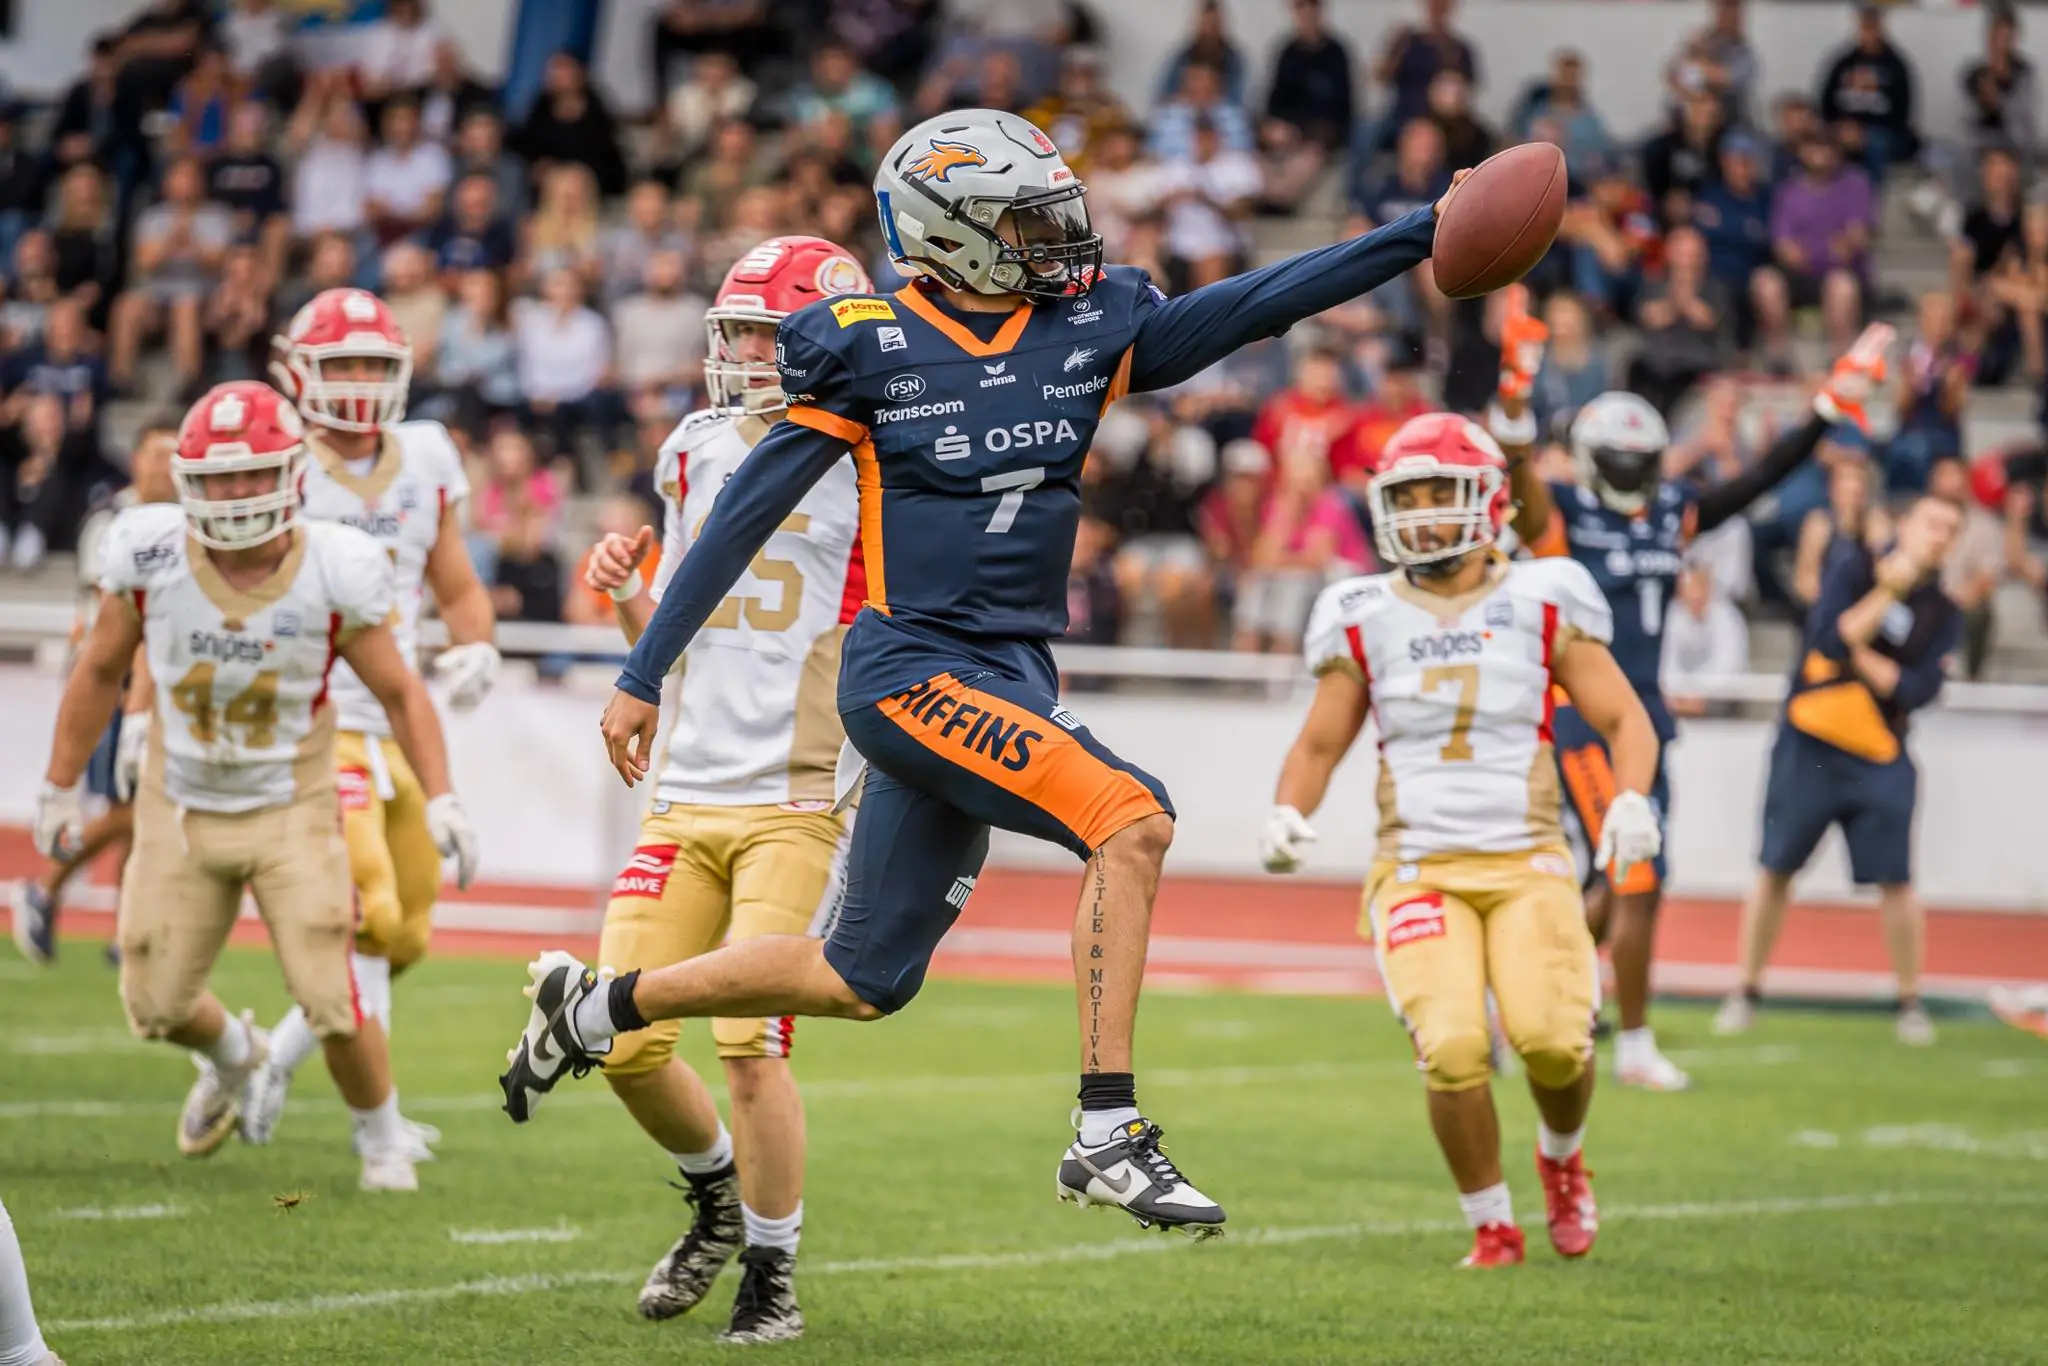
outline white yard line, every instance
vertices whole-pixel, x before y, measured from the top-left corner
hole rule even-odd
[[[451,1229],[448,1234],[452,1242],[473,1245],[492,1245],[534,1243],[564,1243],[580,1239],[584,1235],[578,1227],[561,1226],[548,1228],[504,1229]]]
[[[174,1204],[147,1204],[138,1206],[116,1207],[84,1207],[58,1211],[58,1218],[87,1221],[116,1221],[149,1220],[177,1217],[182,1214],[181,1208]]]
[[[121,1316],[55,1321],[44,1324],[45,1333],[123,1332],[198,1324],[217,1324],[299,1318],[465,1298],[525,1295],[588,1285],[638,1283],[644,1271],[571,1272],[484,1278],[437,1286],[407,1287],[285,1300],[235,1301]],[[1998,1206],[2048,1204],[2048,1196],[2020,1193],[1882,1191],[1842,1195],[1603,1208],[1603,1222],[1674,1222],[1877,1210],[1916,1206]],[[804,1275],[899,1275],[904,1273],[1001,1270],[1169,1253],[1202,1256],[1178,1239],[1158,1235],[1003,1253],[966,1253],[904,1258],[862,1259],[805,1264]],[[1464,1232],[1460,1220],[1380,1220],[1313,1226],[1254,1228],[1231,1234],[1228,1242],[1236,1246],[1283,1246],[1310,1242],[1396,1238]]]

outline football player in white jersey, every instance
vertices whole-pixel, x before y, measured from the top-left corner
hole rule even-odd
[[[682,657],[681,702],[670,731],[668,760],[633,856],[611,890],[599,960],[608,973],[667,966],[740,939],[766,934],[820,934],[840,895],[849,824],[835,808],[835,767],[844,737],[836,702],[840,640],[865,597],[854,470],[850,459],[819,482],[752,564],[751,571]],[[725,1341],[748,1342],[795,1339],[804,1328],[791,1281],[801,1222],[805,1138],[802,1102],[787,1063],[795,1020],[788,1016],[713,1020],[712,1029],[733,1106],[730,1135],[698,1075],[674,1053],[679,1021],[619,1036],[604,1062],[604,1076],[636,1120],[679,1164],[696,1212],[693,1225],[653,1269],[637,1300],[643,1316],[664,1320],[692,1309],[736,1252],[746,1269]],[[775,334],[780,319],[820,297],[871,288],[849,252],[821,238],[793,236],[768,240],[731,268],[708,311],[707,409],[687,416],[662,445],[656,476],[665,506],[659,570],[650,593],[640,566],[653,546],[653,531],[607,536],[592,552],[587,581],[613,598],[622,631],[636,641],[726,479],[784,412],[775,359]],[[523,1120],[520,1097],[508,1086],[508,1109]]]
[[[1284,764],[1261,849],[1269,871],[1292,872],[1315,836],[1306,821],[1370,715],[1379,733],[1379,848],[1367,880],[1361,933],[1372,937],[1391,1004],[1409,1032],[1428,1085],[1429,1116],[1476,1238],[1466,1266],[1519,1264],[1525,1251],[1502,1172],[1498,1123],[1490,1092],[1489,988],[1508,1042],[1522,1060],[1540,1114],[1538,1163],[1553,1247],[1566,1258],[1589,1252],[1597,1230],[1597,1211],[1580,1150],[1593,1083],[1592,1026],[1598,991],[1596,955],[1562,826],[1551,730],[1553,682],[1609,744],[1618,785],[1596,862],[1616,874],[1655,855],[1662,837],[1644,792],[1655,770],[1658,743],[1648,714],[1610,653],[1611,613],[1586,568],[1568,559],[1510,562],[1495,545],[1510,511],[1506,463],[1495,441],[1475,424],[1449,413],[1411,419],[1386,444],[1368,494],[1380,557],[1395,569],[1331,586],[1315,604],[1305,646],[1318,685],[1310,711]]]
[[[298,516],[307,451],[294,408],[266,384],[241,382],[215,387],[186,414],[172,465],[180,506],[140,505],[118,516],[102,547],[102,608],[64,693],[35,828],[43,852],[75,839],[81,824],[79,777],[139,645],[144,645],[155,696],[119,916],[122,1001],[135,1033],[192,1049],[202,1071],[180,1114],[178,1144],[190,1156],[212,1154],[237,1127],[246,1085],[268,1056],[267,1035],[227,1013],[205,983],[247,890],[263,916],[290,992],[304,1009],[359,1130],[364,1190],[416,1190],[418,1178],[400,1126],[382,1027],[363,1013],[348,951],[353,912],[335,776],[330,673],[345,659],[379,701],[429,796],[428,819],[439,851],[468,863],[475,839],[449,784],[439,718],[393,636],[394,592],[388,559],[364,532]]]
[[[411,347],[385,303],[366,291],[334,288],[317,295],[290,321],[276,376],[308,424],[310,459],[302,512],[307,518],[353,525],[375,538],[391,563],[398,596],[394,635],[408,665],[416,668],[422,595],[430,590],[453,643],[435,658],[432,672],[453,711],[472,711],[488,692],[500,665],[492,603],[469,558],[458,518],[470,487],[447,429],[435,421],[402,421],[411,377]],[[441,860],[425,821],[426,793],[401,753],[377,699],[345,664],[336,669],[331,694],[338,713],[337,758],[344,833],[359,907],[355,970],[365,1010],[391,1031],[391,979],[424,956],[442,877]],[[317,1045],[303,1010],[294,1007],[272,1032],[270,1059],[251,1086],[242,1132],[251,1143],[268,1142],[282,1113],[291,1077]],[[421,1159],[439,1134],[428,1125],[404,1122]],[[467,887],[471,868],[458,867],[458,885]]]

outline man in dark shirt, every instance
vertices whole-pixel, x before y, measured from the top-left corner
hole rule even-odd
[[[0,390],[11,403],[35,395],[52,395],[64,406],[66,428],[98,437],[100,409],[107,395],[108,379],[104,363],[86,348],[87,332],[84,307],[73,299],[59,299],[49,306],[41,341],[8,358],[0,368]]]
[[[499,211],[496,184],[489,174],[478,172],[464,176],[455,186],[449,210],[427,235],[426,245],[435,255],[438,269],[445,277],[473,270],[502,270],[511,263],[516,247],[511,227]]]
[[[237,106],[231,116],[222,151],[210,163],[207,170],[207,198],[226,207],[233,214],[237,238],[258,242],[274,278],[282,278],[290,232],[282,167],[266,148],[270,119],[268,107],[254,102]]]
[[[1862,161],[1873,182],[1879,182],[1889,166],[1911,160],[1918,151],[1918,137],[1913,125],[1913,76],[1909,64],[1889,41],[1884,29],[1883,5],[1866,0],[1859,6],[1856,40],[1834,58],[1820,86],[1820,113],[1823,120],[1859,137]]]
[[[1898,1037],[1906,1044],[1930,1044],[1934,1031],[1917,994],[1924,945],[1924,912],[1911,885],[1911,844],[1918,775],[1903,743],[1910,713],[1934,701],[1943,685],[1945,660],[1961,643],[1962,612],[1940,589],[1940,570],[1961,531],[1961,511],[1944,499],[1923,496],[1900,518],[1895,545],[1880,558],[1858,543],[1837,554],[1807,622],[1805,647],[1794,673],[1769,768],[1758,879],[1740,922],[1742,988],[1725,1002],[1715,1024],[1718,1033],[1742,1033],[1753,1021],[1761,977],[1778,932],[1792,883],[1831,826],[1842,828],[1855,883],[1880,887],[1880,911],[1899,989]]]

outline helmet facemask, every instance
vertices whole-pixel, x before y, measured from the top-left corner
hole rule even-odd
[[[945,204],[944,222],[918,239],[905,241],[892,217],[888,196],[878,197],[886,237],[897,260],[953,289],[991,294],[1015,293],[1037,301],[1057,301],[1085,295],[1099,278],[1104,254],[1103,238],[1093,231],[1085,203],[1085,187],[1076,179],[1054,188],[1009,199],[975,198]],[[929,195],[922,185],[912,187]]]
[[[285,534],[293,528],[300,499],[307,454],[304,444],[296,444],[283,451],[260,453],[240,442],[211,445],[200,459],[174,457],[171,474],[193,538],[206,547],[226,551],[247,550]],[[217,497],[207,486],[212,477],[248,471],[276,471],[275,483],[269,490],[232,497]]]
[[[1382,561],[1400,566],[1419,576],[1432,577],[1453,573],[1470,553],[1493,544],[1497,535],[1493,507],[1502,492],[1503,476],[1498,468],[1446,464],[1425,459],[1405,461],[1375,478],[1367,488],[1377,550]]]
[[[399,342],[367,334],[325,346],[293,345],[286,361],[295,403],[309,422],[340,431],[370,434],[404,418],[412,370],[411,347]],[[364,372],[381,363],[381,374]]]
[[[1646,451],[1616,446],[1599,446],[1590,449],[1587,454],[1592,469],[1581,473],[1603,502],[1618,511],[1632,514],[1643,507],[1660,471],[1662,450]]]
[[[706,313],[707,353],[702,367],[708,403],[714,408],[735,409],[761,417],[780,412],[788,406],[774,357],[758,360],[741,359],[741,324],[765,328],[771,339],[783,316],[742,295],[717,304]]]

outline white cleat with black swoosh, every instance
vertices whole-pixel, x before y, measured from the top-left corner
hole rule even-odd
[[[1083,1206],[1104,1205],[1124,1209],[1143,1227],[1167,1227],[1199,1240],[1223,1234],[1225,1210],[1194,1187],[1165,1155],[1161,1145],[1162,1129],[1142,1117],[1122,1126],[1109,1142],[1090,1148],[1077,1137],[1062,1159],[1056,1177],[1057,1198]]]
[[[574,1023],[575,1006],[591,992],[608,988],[609,976],[598,973],[564,951],[548,951],[528,965],[529,986],[522,990],[533,1002],[527,1023],[515,1048],[508,1053],[509,1070],[498,1078],[505,1097],[504,1111],[518,1124],[529,1121],[543,1096],[550,1092],[565,1073],[579,1078],[601,1064],[602,1053],[609,1050],[609,1040],[603,1050],[589,1049],[577,1034]]]

